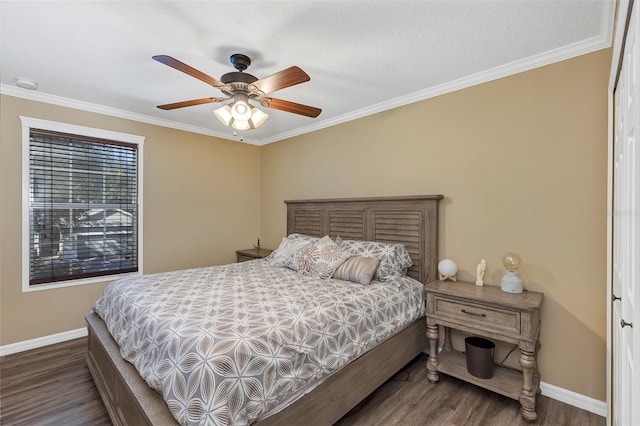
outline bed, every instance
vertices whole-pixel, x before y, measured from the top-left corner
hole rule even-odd
[[[326,235],[336,238],[404,244],[414,263],[406,274],[423,283],[435,279],[437,263],[438,204],[442,195],[425,196],[285,201],[287,208],[287,235],[302,234],[318,237]],[[426,325],[423,317],[412,321],[402,329],[325,379],[310,391],[280,411],[257,421],[258,425],[285,424],[333,424],[374,390],[426,348]],[[114,424],[143,425],[164,425],[177,424],[162,396],[146,384],[134,366],[121,357],[120,348],[108,331],[105,322],[93,311],[87,317],[89,340],[87,363],[106,408]],[[224,267],[233,272],[234,265]]]

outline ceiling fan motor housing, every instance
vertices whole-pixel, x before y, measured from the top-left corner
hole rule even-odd
[[[251,59],[247,56],[242,54],[237,53],[230,55],[230,61],[233,66],[239,71],[241,72],[247,69],[251,63]]]
[[[237,92],[250,92],[249,85],[258,80],[255,76],[243,72],[251,64],[251,60],[248,56],[237,53],[230,56],[230,63],[239,71],[224,74],[219,80],[225,85],[219,89],[229,96],[233,96]]]
[[[258,96],[260,94],[250,89],[249,85],[258,80],[258,78],[250,74],[242,72],[251,64],[251,60],[248,56],[238,53],[231,55],[230,60],[231,64],[239,71],[234,72],[230,72],[223,75],[220,80],[225,86],[220,88],[223,92],[229,96],[233,96],[237,92],[245,92],[252,97]]]
[[[258,80],[256,77],[250,74],[242,72],[230,72],[223,75],[220,79],[222,83],[226,84],[238,82],[248,84],[250,84]]]

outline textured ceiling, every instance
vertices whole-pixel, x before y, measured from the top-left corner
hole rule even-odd
[[[265,144],[451,91],[610,46],[615,2],[602,0],[342,1],[0,1],[0,72],[2,93],[233,139],[233,132],[211,115],[215,105],[201,105],[170,111],[159,110],[154,106],[190,99],[221,95],[219,90],[151,59],[152,55],[167,54],[218,79],[233,69],[228,60],[231,53],[246,53],[254,61],[247,71],[259,78],[296,64],[310,75],[311,81],[272,93],[274,97],[323,108],[321,115],[315,119],[263,108],[271,116],[262,127],[243,133],[247,143]],[[17,78],[26,78],[38,83],[37,92],[15,87]]]

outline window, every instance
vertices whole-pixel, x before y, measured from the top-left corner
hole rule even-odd
[[[23,291],[29,291],[96,282],[114,278],[114,275],[141,272],[141,166],[143,137],[22,117],[23,134]]]

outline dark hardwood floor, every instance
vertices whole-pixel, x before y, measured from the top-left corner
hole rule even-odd
[[[87,349],[87,339],[83,338],[10,355],[0,358],[0,425],[66,425],[112,425],[88,370],[84,359]]]
[[[15,425],[47,425],[56,426],[87,425],[106,426],[111,424],[85,363],[84,359],[87,344],[86,337],[0,358],[0,424],[4,426]],[[427,381],[425,368],[426,356],[420,356],[339,421],[338,426],[365,425],[370,426],[415,425],[528,425],[519,415],[517,402],[453,378],[443,375],[439,383],[433,385]],[[533,424],[548,425],[605,425],[604,418],[557,401],[541,396],[537,404],[538,421]]]

